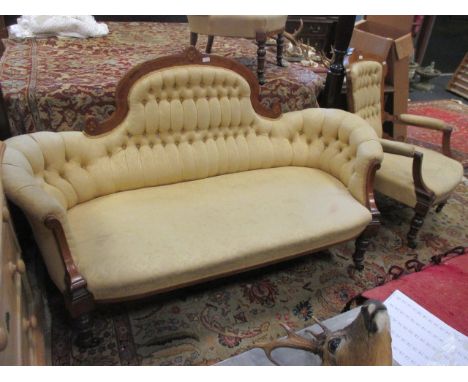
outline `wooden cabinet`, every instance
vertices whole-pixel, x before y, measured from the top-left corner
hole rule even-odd
[[[286,27],[287,32],[291,33],[298,29],[300,25],[301,18],[304,24],[302,31],[297,37],[305,43],[314,47],[319,51],[323,51],[328,55],[335,38],[335,34],[336,24],[338,20],[338,16],[324,16],[290,15],[287,20]]]
[[[28,280],[26,266],[22,258],[20,247],[17,241],[14,228],[4,195],[0,176],[0,209],[2,213],[2,222],[0,226],[0,343],[0,365],[40,365],[45,363],[44,337],[43,337],[40,300],[32,291]],[[3,154],[4,146],[0,141],[0,158]]]

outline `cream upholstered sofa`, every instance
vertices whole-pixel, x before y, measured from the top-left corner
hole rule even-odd
[[[124,77],[117,88],[117,109],[111,118],[100,125],[88,127],[85,132],[39,132],[7,139],[2,169],[7,197],[22,209],[29,220],[52,280],[64,294],[67,307],[77,323],[82,343],[89,341],[89,313],[96,302],[114,302],[165,291],[272,263],[358,238],[354,261],[362,269],[364,251],[378,220],[372,194],[372,179],[382,157],[382,149],[372,128],[358,116],[339,110],[311,109],[283,114],[264,109],[258,101],[258,85],[254,76],[248,69],[225,58],[201,55],[195,48],[188,48],[183,54],[156,59],[137,66]]]

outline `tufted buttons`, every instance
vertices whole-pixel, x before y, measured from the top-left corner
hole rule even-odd
[[[140,149],[141,145],[140,143],[137,143],[136,146],[137,149]]]
[[[125,142],[122,146],[123,149],[126,149],[127,148],[127,144]]]

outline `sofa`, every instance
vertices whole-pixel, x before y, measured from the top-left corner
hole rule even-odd
[[[374,130],[358,116],[341,110],[309,109],[281,114],[278,108],[266,109],[259,103],[257,78],[246,67],[226,58],[202,54],[192,47],[182,53],[145,62],[132,69],[120,82],[116,91],[116,111],[109,119],[99,124],[88,126],[84,132],[39,132],[8,138],[1,167],[6,196],[23,211],[31,226],[51,279],[64,295],[66,306],[76,323],[79,345],[92,345],[91,312],[97,303],[118,302],[164,292],[271,264],[356,239],[356,247],[353,257],[356,268],[362,269],[365,250],[378,225],[378,214],[373,197],[373,178],[382,158],[382,149]]]

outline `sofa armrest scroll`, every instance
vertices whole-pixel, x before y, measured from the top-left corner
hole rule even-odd
[[[72,256],[70,248],[68,244],[63,226],[59,219],[52,215],[50,215],[45,218],[44,222],[45,226],[51,230],[56,241],[65,269],[65,284],[67,289],[66,292],[67,297],[66,300],[67,307],[72,316],[76,318],[92,309],[94,305],[94,298],[87,288],[87,282],[80,272]]]

